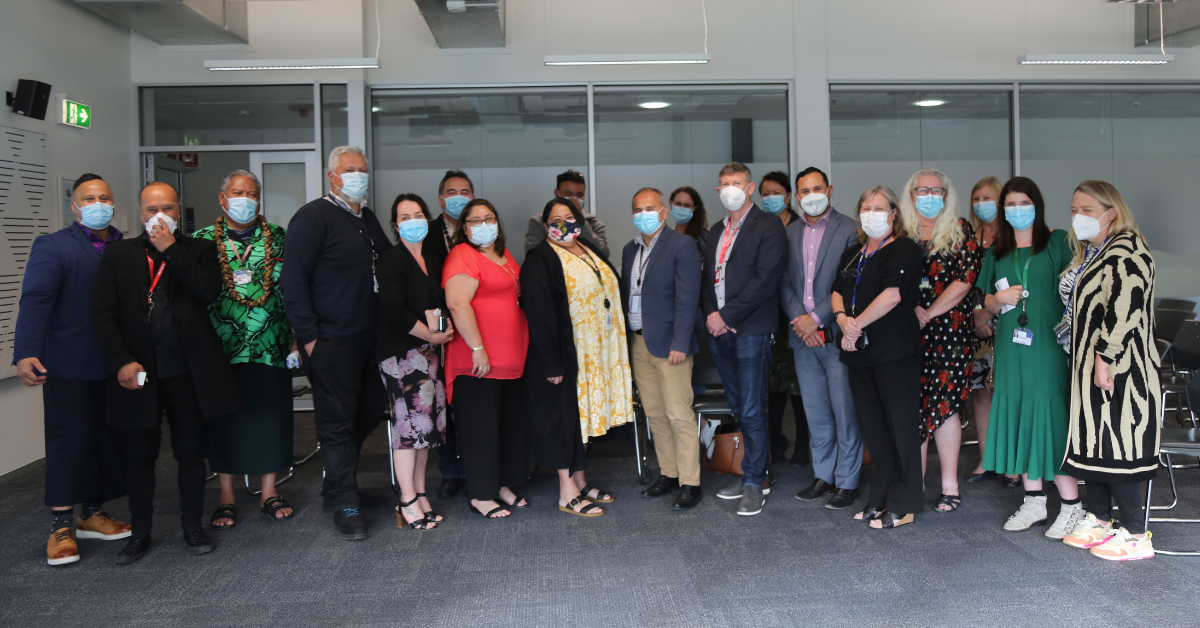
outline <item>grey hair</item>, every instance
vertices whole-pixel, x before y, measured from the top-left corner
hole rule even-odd
[[[354,146],[346,145],[334,148],[330,153],[328,160],[327,167],[328,171],[335,171],[338,165],[340,156],[346,154],[354,154],[359,155],[366,159],[365,151],[361,148]]]
[[[261,194],[262,190],[261,182],[255,174],[249,171],[242,169],[237,169],[228,174],[222,181],[220,188],[221,193],[226,193],[232,181],[232,180],[238,177],[246,177],[251,179],[254,183],[259,193]]]
[[[631,203],[635,203],[637,197],[644,192],[650,191],[656,193],[659,199],[659,207],[666,206],[668,202],[666,197],[662,191],[653,187],[644,187],[635,192]]]

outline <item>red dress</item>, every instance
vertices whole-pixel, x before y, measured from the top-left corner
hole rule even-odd
[[[493,379],[519,379],[523,373],[529,341],[529,331],[525,315],[518,302],[520,268],[509,252],[505,250],[506,264],[502,267],[467,243],[456,245],[450,252],[443,266],[442,287],[451,277],[464,273],[480,282],[471,303],[481,338],[489,359],[491,369],[486,377]],[[470,376],[473,370],[472,351],[459,332],[447,346],[444,366],[447,397],[452,402],[454,379],[461,375]]]

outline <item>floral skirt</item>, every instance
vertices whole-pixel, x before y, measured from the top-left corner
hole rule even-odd
[[[390,446],[394,449],[425,449],[438,447],[445,442],[446,414],[446,397],[444,384],[438,377],[440,359],[438,347],[431,344],[425,344],[408,352],[402,359],[392,357],[379,363],[379,368],[388,397],[391,411],[393,428]]]

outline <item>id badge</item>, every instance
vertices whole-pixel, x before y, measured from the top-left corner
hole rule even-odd
[[[377,277],[373,275],[373,289],[375,293],[379,293],[379,285],[377,279]]]
[[[922,290],[927,290],[931,289],[931,283],[928,277],[921,277],[920,288]]]
[[[640,314],[640,307],[641,295],[637,294],[631,296],[630,307],[630,314]]]
[[[1027,329],[1021,328],[1014,329],[1013,341],[1014,343],[1032,347],[1033,337],[1033,332]]]
[[[233,272],[233,278],[236,285],[242,285],[249,284],[252,280],[252,271],[245,269],[240,269]]]
[[[606,312],[606,330],[611,331],[613,328],[613,317],[611,312]]]

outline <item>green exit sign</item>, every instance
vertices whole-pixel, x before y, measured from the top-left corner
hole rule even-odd
[[[92,124],[92,111],[90,105],[80,102],[71,100],[67,98],[62,98],[62,114],[61,123],[69,126],[86,129],[90,129]]]

